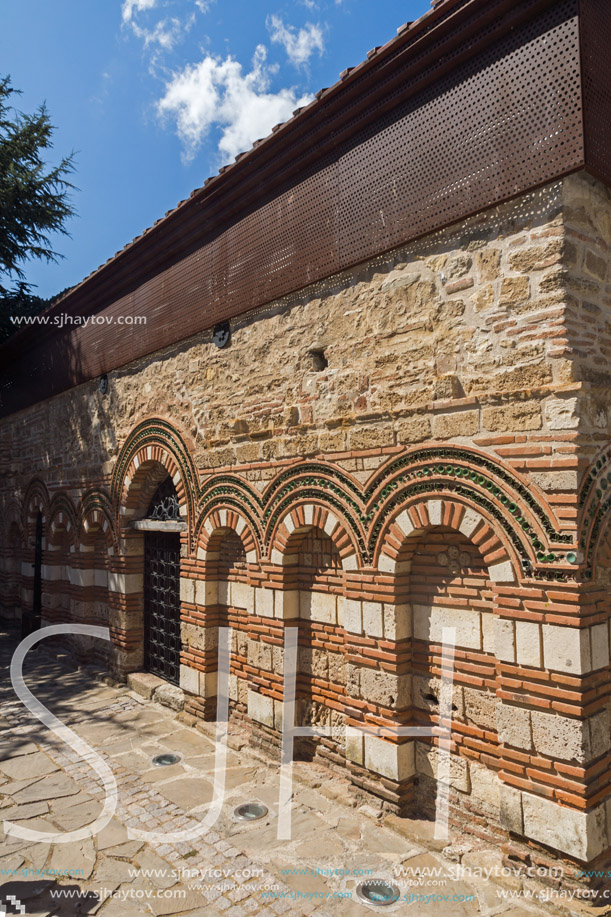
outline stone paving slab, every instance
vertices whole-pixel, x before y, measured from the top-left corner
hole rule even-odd
[[[76,672],[56,663],[50,667],[41,652],[27,662],[28,682],[51,711],[91,744],[112,769],[118,785],[118,805],[112,821],[94,838],[63,844],[30,843],[0,834],[0,869],[31,870],[29,879],[16,874],[7,883],[0,872],[0,896],[14,885],[27,897],[27,915],[95,914],[104,917],[135,917],[140,914],[239,917],[291,914],[321,917],[368,915],[372,911],[355,900],[356,876],[339,876],[348,869],[369,869],[382,877],[393,878],[395,868],[407,861],[449,866],[439,852],[430,851],[431,824],[389,818],[382,824],[373,805],[356,810],[347,782],[305,763],[296,762],[291,842],[277,839],[279,768],[248,748],[248,736],[231,726],[225,801],[218,823],[200,838],[176,843],[167,840],[167,832],[196,825],[208,809],[214,778],[215,750],[212,727],[188,728],[172,711],[142,697],[125,686],[92,685],[91,671]],[[52,736],[20,706],[7,680],[0,681],[0,716],[6,725],[0,769],[0,814],[10,813],[26,826],[68,831],[90,823],[100,811],[105,794],[97,776],[79,756]],[[488,915],[516,913],[515,902],[498,902],[495,884],[478,882],[450,885],[444,890],[474,895],[474,902],[452,904],[451,914]],[[256,825],[235,821],[233,807],[245,801],[260,801],[269,807],[269,815]],[[448,907],[435,902],[413,906],[404,902],[383,910],[390,914],[449,914]],[[151,767],[151,756],[170,750],[182,755],[180,763],[166,769]],[[159,837],[148,842],[128,837],[130,828],[158,831]],[[9,640],[0,642],[0,665],[10,659]],[[522,915],[550,913],[535,905],[523,908]],[[20,780],[18,774],[35,774],[48,766],[57,770]],[[89,896],[80,899],[66,895],[77,890]],[[54,876],[52,872],[78,871],[78,875]],[[63,900],[51,895],[65,891]],[[352,898],[328,897],[342,893]]]

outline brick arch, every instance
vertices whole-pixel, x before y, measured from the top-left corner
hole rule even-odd
[[[42,512],[43,532],[43,548],[45,541],[45,529],[48,523],[50,498],[46,484],[39,478],[34,478],[28,485],[25,492],[23,506],[23,533],[26,540],[34,537],[37,513]]]
[[[24,526],[23,528],[23,514],[22,509],[16,500],[11,500],[3,512],[4,520],[3,537],[6,539],[8,532],[16,527],[23,547]]]
[[[117,509],[119,516],[115,524],[119,532],[127,522],[144,517],[157,488],[168,475],[175,485],[180,508],[181,517],[187,524],[188,531],[191,532],[193,502],[187,491],[178,465],[165,449],[158,446],[143,446],[133,457],[128,467],[123,484],[120,503]]]
[[[192,532],[198,495],[198,475],[192,459],[193,443],[172,424],[162,418],[149,418],[139,423],[129,435],[117,459],[111,483],[111,500],[114,512],[116,531],[121,531],[120,518],[130,520],[145,512],[156,488],[167,474],[171,477],[176,487],[182,514],[190,532]]]
[[[440,495],[415,500],[395,515],[380,531],[373,564],[382,572],[398,573],[400,568],[400,553],[407,539],[414,539],[437,526],[443,526],[459,532],[478,548],[488,569],[492,582],[516,583],[519,564],[513,552],[495,526],[479,509],[457,500],[451,496]]]
[[[71,499],[65,494],[58,494],[52,499],[49,509],[47,543],[47,547],[52,547],[57,543],[60,533],[65,533],[68,537],[73,546],[76,544],[78,526],[77,521],[77,513]]]
[[[277,525],[270,541],[270,557],[272,562],[283,566],[287,564],[288,560],[287,546],[296,533],[304,532],[311,528],[318,528],[329,537],[338,550],[343,570],[349,571],[358,569],[358,553],[346,527],[334,512],[321,505],[312,503],[302,503],[295,507],[288,509]]]
[[[93,532],[100,532],[106,542],[108,553],[114,555],[116,548],[116,542],[112,509],[110,502],[106,495],[97,491],[91,491],[82,498],[77,511],[77,531],[76,542],[80,545],[89,540]]]
[[[252,525],[239,511],[233,508],[216,508],[200,518],[195,536],[198,559],[208,560],[211,554],[216,554],[224,537],[228,531],[234,532],[241,540],[244,550],[247,563],[255,564],[259,562],[258,548]]]

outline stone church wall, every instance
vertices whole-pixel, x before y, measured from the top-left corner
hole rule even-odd
[[[39,510],[44,516],[42,619],[109,624],[113,647],[96,651],[121,677],[143,668],[143,533],[130,525],[143,517],[155,488],[168,474],[175,480],[186,530],[181,534],[181,680],[188,714],[210,720],[216,716],[219,627],[232,627],[230,698],[232,714],[252,726],[253,739],[277,754],[281,737],[285,631],[298,625],[296,725],[327,727],[324,736],[297,739],[297,754],[316,757],[349,775],[356,792],[374,794],[396,813],[432,810],[438,765],[443,627],[454,627],[456,644],[452,706],[450,819],[462,828],[543,857],[548,848],[581,862],[604,858],[609,842],[609,591],[611,544],[608,533],[609,413],[611,201],[604,186],[578,173],[233,321],[231,346],[219,351],[206,333],[110,373],[108,395],[91,382],[2,420],[2,602],[6,617],[31,606],[34,523]],[[434,731],[416,738],[396,731],[411,726]]]

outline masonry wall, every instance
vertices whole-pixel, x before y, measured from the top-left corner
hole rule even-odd
[[[181,579],[182,683],[191,715],[214,719],[217,701],[219,628],[232,627],[231,714],[252,726],[254,739],[277,755],[282,730],[285,642],[289,629],[298,628],[296,725],[325,727],[324,735],[298,738],[297,752],[344,770],[358,793],[373,793],[395,812],[432,811],[438,770],[443,627],[453,627],[456,644],[451,726],[450,820],[464,829],[502,841],[511,855],[545,857],[547,850],[584,862],[604,858],[609,844],[609,556],[609,356],[611,207],[608,189],[579,173],[232,322],[232,346],[219,351],[205,334],[110,374],[108,395],[89,383],[2,421],[2,602],[7,617],[31,606],[35,514],[44,515],[43,621],[108,623],[112,639],[109,663],[120,675],[143,668],[143,534],[133,528],[163,476],[174,477],[183,519]]]

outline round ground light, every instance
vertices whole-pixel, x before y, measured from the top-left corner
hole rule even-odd
[[[259,803],[249,803],[238,806],[234,811],[234,815],[237,819],[247,821],[252,821],[260,819],[264,817],[268,814],[268,808]]]
[[[387,906],[396,903],[399,899],[401,894],[399,889],[394,883],[381,879],[369,879],[369,880],[359,883],[356,889],[357,898],[364,903],[374,906]]]
[[[172,753],[164,753],[153,757],[152,761],[153,765],[159,767],[170,766],[179,762],[180,760],[180,756],[176,754]]]

